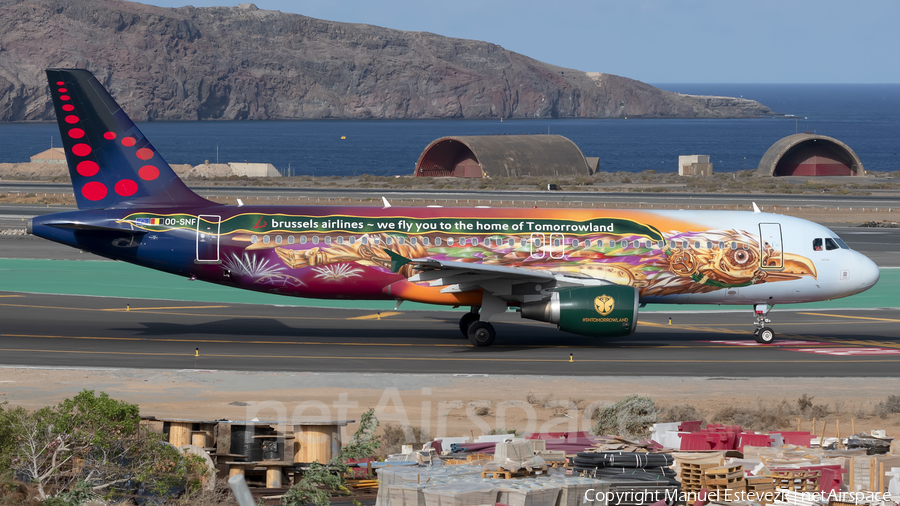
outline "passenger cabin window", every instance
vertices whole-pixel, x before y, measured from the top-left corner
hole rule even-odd
[[[422,237],[422,244],[425,246],[429,246],[430,242],[430,239],[427,237]]]
[[[368,237],[366,236],[364,236],[360,238],[361,244],[366,245],[368,244]]]
[[[579,240],[577,239],[573,239],[571,244],[573,248],[577,248],[579,245]]]
[[[393,238],[389,236],[385,238],[385,244],[389,246],[393,244]]]
[[[436,237],[434,241],[436,247],[437,246],[441,246],[442,242],[442,240],[440,237]]]
[[[831,250],[840,249],[837,243],[831,238],[825,238],[825,246],[826,250]]]
[[[417,239],[414,235],[413,237],[410,237],[409,242],[410,240],[410,245],[415,246],[417,245]]]
[[[324,242],[326,245],[330,245],[332,241],[331,237],[330,236],[326,236],[325,235]]]
[[[452,237],[448,237],[446,241],[448,246],[453,246],[454,242],[454,238]]]
[[[814,251],[822,251],[823,249],[823,239],[819,238],[815,238],[814,240],[813,238],[813,247]]]

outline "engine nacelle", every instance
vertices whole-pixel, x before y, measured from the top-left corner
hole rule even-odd
[[[545,301],[524,303],[521,307],[521,317],[558,324],[559,330],[581,335],[617,337],[631,335],[636,327],[638,314],[639,296],[637,289],[629,286],[617,285],[567,288],[554,292],[549,300]]]

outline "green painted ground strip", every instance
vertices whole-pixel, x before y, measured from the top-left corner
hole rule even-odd
[[[253,292],[196,281],[121,262],[17,259],[0,259],[0,291],[95,296],[142,299],[153,299],[224,303],[239,303],[381,310],[393,310],[396,301],[354,301],[319,299],[306,299]],[[781,305],[777,308],[819,309],[900,307],[900,292],[897,288],[900,281],[900,269],[882,269],[880,282],[868,291],[846,298],[816,303]],[[641,311],[674,311],[735,310],[745,306],[687,305],[649,305]],[[424,310],[447,309],[441,306],[404,302],[402,310]]]

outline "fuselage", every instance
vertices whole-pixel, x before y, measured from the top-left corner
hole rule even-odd
[[[251,290],[310,298],[395,299],[450,305],[480,304],[481,289],[454,293],[407,279],[413,272],[391,272],[388,250],[408,258],[432,259],[550,271],[574,278],[589,278],[638,288],[641,303],[716,304],[777,304],[825,300],[848,296],[866,290],[877,282],[880,271],[870,259],[848,248],[831,230],[806,220],[765,213],[716,211],[660,211],[591,209],[415,208],[244,206],[212,205],[205,207],[84,210],[35,217],[29,228],[33,234],[104,256],[180,275]]]

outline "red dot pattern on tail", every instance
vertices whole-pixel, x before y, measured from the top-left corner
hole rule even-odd
[[[115,184],[115,189],[116,193],[122,196],[128,197],[133,195],[137,192],[138,188],[138,184],[134,181],[130,179],[124,179]]]
[[[149,181],[156,179],[159,175],[159,169],[152,165],[147,165],[139,168],[139,176],[143,179]]]
[[[85,177],[90,177],[96,175],[99,171],[99,166],[96,162],[88,160],[77,163],[76,170],[79,174]]]
[[[106,197],[108,190],[104,184],[96,181],[92,181],[85,184],[82,188],[82,195],[89,200],[94,201],[101,200]]]

